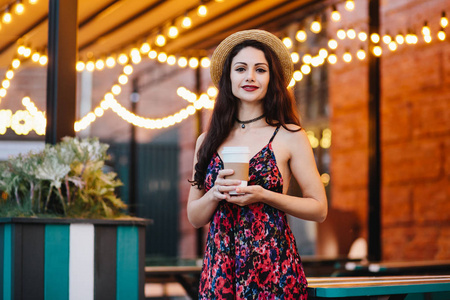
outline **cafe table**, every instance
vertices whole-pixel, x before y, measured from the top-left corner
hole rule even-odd
[[[343,299],[398,300],[405,299],[408,295],[433,294],[438,295],[439,299],[450,299],[450,275],[434,275],[432,276],[389,276],[367,277],[316,277],[308,278],[308,299],[314,300],[327,299]]]

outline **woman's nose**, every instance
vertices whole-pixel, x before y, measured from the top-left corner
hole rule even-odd
[[[254,71],[250,70],[249,69],[246,75],[246,81],[254,81],[255,75]]]

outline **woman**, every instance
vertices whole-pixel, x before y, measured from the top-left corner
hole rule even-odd
[[[208,131],[197,139],[194,162],[195,168],[187,207],[188,217],[192,225],[197,228],[210,224],[200,283],[199,299],[306,299],[306,281],[294,238],[287,222],[285,213],[307,220],[323,222],[327,213],[327,200],[307,136],[301,127],[296,113],[292,94],[286,88],[292,76],[293,66],[289,52],[276,36],[261,30],[248,30],[235,33],[224,40],[216,49],[211,60],[211,78],[219,90]],[[250,160],[248,187],[238,187],[240,181],[225,178],[235,171],[223,168],[223,162],[219,154],[227,146],[247,146],[254,155]],[[286,195],[291,174],[295,177],[302,190],[303,196],[297,197]],[[230,195],[230,191],[236,191],[239,195]]]

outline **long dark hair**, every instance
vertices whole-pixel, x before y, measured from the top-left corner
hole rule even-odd
[[[230,76],[232,59],[244,48],[251,47],[262,50],[269,65],[270,78],[266,95],[263,100],[263,107],[266,122],[272,126],[283,126],[286,130],[293,131],[287,128],[287,124],[294,124],[300,126],[300,122],[295,107],[295,101],[291,92],[287,90],[282,68],[277,56],[269,47],[262,43],[254,40],[246,40],[232,49],[224,64],[221,78],[219,82],[219,92],[215,102],[208,130],[205,138],[197,153],[197,162],[195,166],[195,171],[194,180],[190,181],[193,186],[197,186],[200,189],[204,188],[204,184],[207,168],[213,155],[229,135],[234,124],[238,109],[239,99],[233,96]]]

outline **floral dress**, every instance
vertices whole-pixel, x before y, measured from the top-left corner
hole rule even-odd
[[[306,287],[307,283],[297,249],[294,237],[288,224],[285,213],[263,203],[255,203],[242,207],[221,200],[211,220],[203,263],[199,289],[199,299],[307,299]],[[249,169],[249,185],[260,185],[266,189],[282,194],[283,186],[283,180],[278,168],[272,146],[272,142],[279,129],[278,126],[268,144],[250,160]],[[213,187],[219,170],[223,168],[223,162],[216,152],[209,164],[205,181],[206,192]]]

